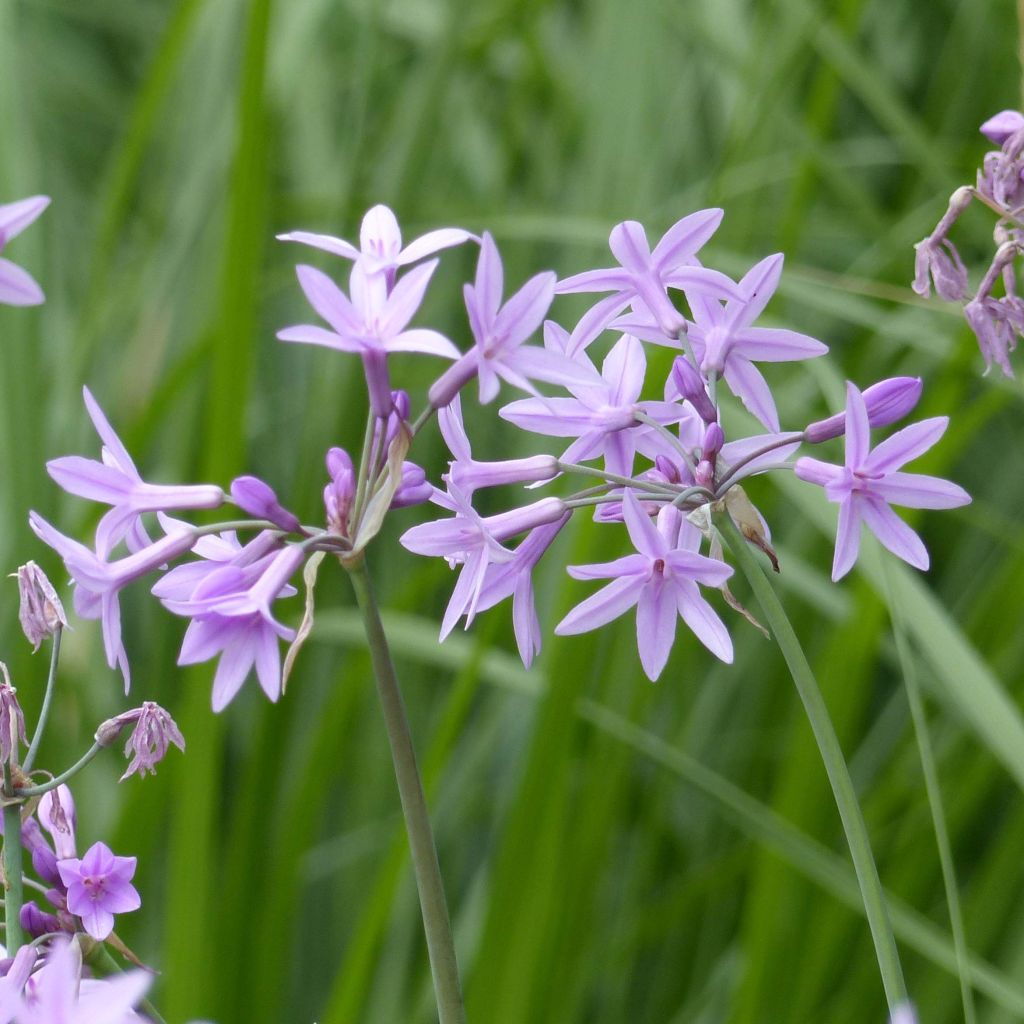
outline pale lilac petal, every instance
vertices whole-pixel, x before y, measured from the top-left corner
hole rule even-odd
[[[685,291],[688,299],[693,295],[701,295],[711,299],[736,300],[741,294],[736,283],[724,273],[708,268],[697,266],[683,266],[663,276],[665,286]]]
[[[682,585],[677,588],[677,607],[680,615],[686,624],[705,647],[725,663],[733,663],[733,645],[727,629],[721,619],[709,603],[700,594],[695,584]]]
[[[499,410],[499,416],[525,430],[550,436],[572,437],[590,431],[600,424],[599,416],[575,398],[532,398],[513,401]]]
[[[629,478],[632,474],[636,449],[634,430],[620,430],[611,432],[605,435],[603,443],[605,459],[604,468],[607,473]],[[601,511],[599,507],[595,512]]]
[[[929,557],[926,549],[920,538],[886,503],[868,498],[860,502],[860,511],[864,521],[882,544],[895,555],[919,569],[926,570],[929,565]]]
[[[809,336],[789,330],[770,328],[748,328],[734,333],[731,350],[752,360],[772,362],[796,360],[816,357],[827,353],[828,347],[821,342]]]
[[[367,270],[373,271],[387,265],[394,265],[402,247],[401,232],[396,218],[392,210],[383,204],[373,206],[363,217],[360,230],[360,241],[361,255],[368,264]]]
[[[220,657],[213,684],[212,695],[212,708],[214,712],[221,712],[238,693],[253,664],[253,653],[251,647],[241,642],[233,642],[226,647]]]
[[[427,329],[412,329],[403,332],[385,343],[388,352],[415,352],[435,355],[454,360],[461,358],[461,353],[449,339],[435,330]]]
[[[577,361],[550,349],[524,345],[504,357],[504,362],[527,378],[570,387],[584,387],[600,385],[600,378],[592,366]]]
[[[557,294],[579,293],[632,290],[632,278],[630,274],[621,268],[608,268],[586,271],[558,281],[555,289]]]
[[[664,558],[666,565],[670,570],[673,578],[691,579],[708,586],[719,587],[733,575],[734,569],[722,560],[701,555],[694,549],[700,538],[699,531],[692,532],[687,531],[686,546],[667,552]]]
[[[636,621],[638,649],[642,666],[649,679],[657,680],[665,666],[675,638],[677,609],[674,588],[659,575],[654,577],[644,588],[639,597]]]
[[[272,630],[263,627],[254,643],[255,651],[254,661],[258,680],[263,692],[273,703],[280,698],[282,679],[281,674],[280,651],[277,637]]]
[[[463,423],[460,395],[456,394],[447,406],[438,410],[438,422],[441,434],[456,461],[467,462],[472,459],[471,445]]]
[[[831,579],[836,582],[848,573],[854,564],[859,553],[861,529],[860,529],[862,500],[854,497],[840,503],[835,552]]]
[[[846,466],[852,470],[861,469],[870,453],[870,429],[868,413],[861,393],[852,382],[847,382],[846,435]]]
[[[486,359],[479,359],[478,367],[479,400],[481,404],[488,404],[496,398],[499,392],[499,379],[491,362]]]
[[[478,549],[471,553],[461,569],[441,623],[439,641],[443,642],[454,628],[461,616],[466,613],[472,602],[480,582],[481,572],[486,570],[487,560],[482,550]]]
[[[472,233],[462,229],[448,228],[444,228],[431,231],[419,237],[401,250],[396,261],[400,267],[415,262],[440,250],[455,246],[477,238]]]
[[[682,261],[687,260],[697,253],[716,231],[724,214],[722,209],[710,208],[690,214],[678,221],[664,234],[651,255],[653,264],[661,271],[671,270]]]
[[[10,261],[0,257],[0,304],[16,306],[29,306],[41,304],[45,299],[44,293],[33,277],[21,267]]]
[[[63,456],[46,463],[47,472],[56,483],[68,493],[91,500],[114,505],[121,504],[127,500],[135,482],[120,469],[104,465],[95,460],[77,456]]]
[[[360,255],[359,250],[349,242],[329,235],[300,231],[296,231],[277,235],[277,240],[297,242],[352,260],[357,260]]]
[[[50,196],[38,195],[6,204],[0,205],[0,238],[5,242],[15,237],[38,218],[51,202]]]
[[[112,913],[94,904],[90,904],[80,916],[86,932],[93,938],[99,941],[106,939],[113,929],[114,917]]]
[[[632,489],[627,489],[623,501],[623,517],[632,543],[640,553],[652,559],[664,558],[668,552],[668,545],[650,516],[637,499]]]
[[[561,460],[570,463],[581,463],[600,456],[602,452],[606,435],[603,431],[595,430],[582,433],[560,456]]]
[[[943,416],[932,418],[912,424],[898,431],[877,446],[864,461],[864,469],[872,473],[887,474],[918,457],[930,449],[943,436],[950,418]]]
[[[734,355],[727,360],[724,372],[725,379],[731,389],[744,405],[769,431],[780,432],[780,426],[776,407],[769,387],[762,374],[747,359]]]
[[[525,667],[529,668],[534,658],[541,651],[541,632],[535,604],[533,590],[529,571],[523,571],[518,575],[513,595],[513,625],[518,651]]]
[[[566,567],[568,574],[574,579],[598,579],[647,574],[650,569],[650,558],[640,554],[632,554],[609,562],[571,566]]]
[[[566,615],[553,631],[558,635],[571,635],[596,629],[615,619],[636,604],[645,585],[644,577],[635,576],[617,578],[582,602]]]
[[[572,332],[566,350],[567,355],[574,358],[588,347],[629,304],[629,294],[618,293],[602,299],[583,315]]]
[[[912,508],[944,509],[962,506],[971,502],[971,496],[958,485],[944,479],[928,475],[894,472],[887,475],[884,479],[872,482],[871,493],[876,494],[889,503]]]
[[[651,265],[651,252],[644,228],[638,221],[626,221],[614,226],[609,237],[609,246],[612,253],[622,266],[635,274],[647,274]]]
[[[427,287],[439,261],[435,259],[411,269],[400,279],[387,299],[386,309],[381,318],[381,331],[384,336],[393,336],[402,332],[421,304]]]
[[[365,348],[365,344],[344,337],[332,331],[313,325],[298,325],[280,330],[275,337],[282,341],[317,345],[348,353],[362,353]]]
[[[784,259],[783,254],[779,253],[767,257],[751,268],[739,283],[739,289],[742,295],[742,301],[730,304],[727,310],[730,326],[741,330],[750,326],[763,311],[778,286],[783,267]]]
[[[823,487],[841,478],[844,474],[844,470],[839,467],[826,463],[811,457],[802,457],[795,462],[794,470],[797,477],[807,482]]]
[[[483,233],[480,253],[478,261],[473,292],[479,308],[481,334],[488,333],[498,313],[503,295],[503,269],[499,253],[493,238],[488,231]]]
[[[612,348],[603,363],[601,374],[611,387],[608,403],[615,406],[630,405],[638,399],[643,386],[647,365],[642,345],[637,339],[625,334]]]
[[[316,268],[306,265],[300,265],[296,267],[297,277],[307,299],[319,315],[339,334],[348,338],[359,338],[365,331],[361,318],[349,299],[331,278]]]
[[[537,331],[546,316],[554,297],[554,288],[557,278],[553,272],[542,272],[527,281],[508,301],[501,309],[494,320],[493,332],[496,337],[501,339],[503,347],[515,348]]]

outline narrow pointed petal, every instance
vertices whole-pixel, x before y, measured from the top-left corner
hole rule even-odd
[[[462,229],[448,228],[441,228],[424,234],[413,241],[400,252],[396,261],[399,266],[408,265],[444,249],[455,246],[477,238],[470,232]]]
[[[6,204],[0,205],[0,235],[6,242],[15,237],[38,218],[49,205],[51,201],[50,197],[41,195],[31,197]]]
[[[654,681],[658,679],[668,659],[675,638],[677,610],[674,588],[659,577],[650,581],[644,588],[638,601],[636,621],[638,650],[642,666],[648,678]]]
[[[525,667],[529,668],[534,658],[541,651],[541,631],[536,609],[530,574],[527,570],[520,573],[517,579],[513,595],[513,628],[519,654]]]
[[[665,285],[684,291],[689,299],[691,295],[699,295],[716,300],[735,300],[740,298],[741,294],[736,283],[724,273],[708,268],[697,266],[683,266],[662,277]]]
[[[668,546],[666,540],[659,532],[655,523],[637,499],[632,489],[627,489],[623,501],[623,517],[632,543],[640,553],[652,559],[664,558],[668,552]]]
[[[340,335],[351,338],[360,336],[365,331],[361,318],[348,298],[331,278],[315,268],[307,265],[298,265],[296,269],[296,275],[307,299],[319,315]]]
[[[361,353],[366,346],[357,341],[342,336],[333,331],[313,325],[299,325],[283,329],[277,333],[277,339],[286,342],[312,344],[348,353]]]
[[[553,631],[558,635],[571,635],[596,629],[615,619],[636,604],[645,585],[644,577],[629,576],[616,579],[582,602],[566,615]]]
[[[797,477],[807,482],[823,487],[839,479],[843,474],[843,470],[839,467],[826,463],[811,457],[802,457],[795,462],[794,470]]]
[[[867,499],[861,503],[861,511],[864,521],[882,544],[895,555],[918,569],[925,570],[929,567],[929,557],[926,548],[917,533],[910,527],[884,502]]]
[[[83,398],[88,414],[93,425],[104,446],[109,450],[122,470],[132,473],[139,478],[132,459],[98,403],[88,387],[83,386]]]
[[[295,242],[303,244],[352,260],[358,259],[360,255],[359,250],[349,242],[330,235],[299,231],[276,235],[278,240]]]
[[[460,395],[456,394],[448,405],[438,410],[438,422],[441,434],[456,461],[467,462],[472,459],[471,445],[463,423]]]
[[[638,399],[643,386],[647,365],[642,345],[637,339],[625,334],[612,348],[603,362],[601,375],[610,386],[608,401],[611,405],[630,405]]]
[[[783,267],[784,257],[781,252],[767,257],[751,268],[738,284],[743,298],[728,309],[730,326],[739,330],[750,326],[761,314],[777,288]]]
[[[677,604],[679,613],[686,624],[705,647],[725,663],[733,663],[733,647],[730,635],[725,625],[709,603],[700,594],[695,585],[680,587],[677,593]]]
[[[561,280],[556,285],[556,293],[561,294],[632,290],[632,278],[628,272],[620,268],[608,268],[585,271]]]
[[[861,469],[870,453],[870,426],[865,402],[861,393],[852,382],[847,382],[846,435],[846,466],[852,469]]]
[[[112,504],[119,504],[126,501],[135,481],[120,470],[80,456],[63,456],[46,463],[47,471],[53,480],[68,493],[91,500]]]
[[[531,398],[514,401],[499,410],[499,416],[525,430],[550,436],[573,437],[592,430],[599,425],[599,416],[576,399],[568,398]]]
[[[41,304],[45,299],[44,293],[32,275],[16,264],[0,257],[0,304],[15,306],[31,306]]]
[[[600,377],[592,367],[551,350],[538,347],[524,345],[506,357],[504,362],[527,378],[570,387],[587,387],[600,386]]]
[[[214,679],[211,697],[212,711],[221,712],[238,693],[253,664],[253,654],[251,647],[239,641],[235,641],[226,647],[220,657]]]
[[[474,293],[479,306],[482,331],[487,332],[498,314],[503,294],[503,266],[495,242],[489,232],[483,232],[474,285]]]
[[[504,346],[511,348],[519,346],[539,329],[553,301],[556,276],[553,272],[542,272],[529,280],[513,295],[498,313],[494,321],[493,333],[503,340]]]
[[[281,672],[280,651],[277,637],[271,629],[262,628],[254,642],[254,664],[260,687],[271,702],[277,702],[281,693]]]
[[[574,358],[586,349],[628,305],[630,293],[610,295],[601,300],[583,315],[571,333],[566,351],[567,355]]]
[[[371,272],[389,264],[394,265],[402,248],[401,232],[395,215],[390,208],[382,204],[373,206],[364,216],[360,230],[360,242],[361,254]]]
[[[421,304],[427,287],[439,261],[435,259],[411,269],[400,279],[388,297],[385,311],[381,318],[381,329],[384,334],[393,336],[403,331]]]
[[[863,500],[853,497],[840,504],[835,551],[832,573],[832,581],[836,582],[848,573],[854,564],[859,553],[860,541],[860,508]]]
[[[443,617],[439,634],[439,642],[443,642],[454,628],[458,621],[466,612],[471,602],[477,571],[482,560],[482,555],[480,551],[475,551],[461,568]]]
[[[971,497],[964,489],[953,483],[944,479],[928,475],[895,472],[888,474],[884,479],[871,483],[871,493],[876,494],[889,503],[905,507],[916,508],[941,509],[959,507],[971,502]]]
[[[693,257],[712,236],[717,229],[725,212],[721,209],[710,208],[690,214],[678,221],[664,234],[651,255],[653,263],[661,271],[672,269],[680,263]]]
[[[448,338],[433,329],[411,329],[403,332],[387,342],[386,347],[389,352],[414,352],[430,354],[453,360],[459,359],[462,354]]]
[[[820,356],[828,352],[828,346],[809,336],[791,330],[768,328],[747,328],[733,335],[731,350],[749,359],[764,362],[773,362],[798,360]]]
[[[626,221],[614,226],[609,237],[609,246],[612,253],[622,266],[636,274],[643,274],[648,272],[651,265],[651,252],[644,228],[638,221]]]
[[[925,453],[942,437],[948,425],[949,418],[944,416],[932,418],[912,424],[898,431],[877,446],[864,461],[864,468],[873,473],[888,474]]]
[[[632,554],[608,562],[566,567],[568,574],[575,579],[604,579],[625,576],[643,575],[647,574],[650,568],[650,559],[644,555],[638,554]]]
[[[733,393],[741,400],[746,408],[771,432],[780,432],[780,427],[777,410],[769,387],[763,376],[750,361],[739,356],[734,355],[727,360],[724,375],[725,379]]]

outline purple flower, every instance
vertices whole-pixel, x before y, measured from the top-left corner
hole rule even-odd
[[[386,361],[388,355],[397,352],[421,352],[458,360],[460,353],[450,341],[435,330],[406,328],[420,305],[430,279],[438,263],[436,259],[413,269],[403,276],[388,294],[375,288],[359,262],[354,265],[350,279],[351,299],[325,274],[313,267],[301,265],[296,268],[299,281],[312,307],[331,326],[331,330],[309,325],[290,327],[279,332],[277,336],[282,341],[314,344],[341,351],[359,354],[363,360],[373,413],[380,417],[388,417],[392,407],[392,396]]]
[[[628,533],[638,553],[606,563],[568,567],[570,575],[578,579],[609,579],[613,580],[570,612],[554,629],[557,635],[569,635],[597,629],[637,605],[637,646],[645,673],[653,681],[660,677],[674,641],[677,615],[681,616],[700,641],[721,660],[731,663],[733,655],[731,639],[719,616],[700,594],[697,583],[718,587],[732,575],[733,569],[721,561],[699,555],[700,533],[671,505],[661,509],[656,527],[631,490],[627,490],[623,502],[623,514]]]
[[[695,255],[717,229],[723,214],[721,209],[708,209],[691,214],[674,224],[651,251],[643,226],[633,220],[615,225],[609,237],[609,246],[620,267],[587,271],[558,282],[557,294],[610,291],[614,293],[601,301],[584,316],[573,332],[568,353],[573,354],[588,345],[628,305],[637,299],[649,310],[664,334],[675,338],[686,329],[686,321],[668,298],[667,288],[683,289],[689,298],[699,293],[727,299],[738,296],[735,284],[720,272],[701,267]]]
[[[136,869],[137,858],[115,856],[103,842],[96,842],[82,858],[66,859],[58,862],[58,869],[67,891],[67,905],[69,912],[80,918],[87,933],[98,941],[106,940],[113,928],[115,914],[133,911],[140,907],[141,900],[131,881]]]
[[[163,599],[163,603],[173,613],[194,618],[186,632],[178,660],[179,665],[196,664],[220,655],[212,692],[213,711],[220,712],[235,696],[251,670],[255,669],[261,687],[270,701],[277,701],[281,692],[281,666],[278,638],[293,641],[296,632],[275,620],[271,608],[272,602],[289,590],[288,581],[305,559],[305,553],[299,545],[289,545],[275,554],[246,567],[228,564],[204,577],[188,600]]]
[[[806,456],[796,461],[795,470],[799,478],[823,487],[828,499],[840,504],[838,528],[832,578],[836,582],[851,569],[858,555],[860,542],[860,522],[864,522],[888,550],[917,568],[928,569],[928,554],[918,535],[890,509],[890,503],[913,508],[953,508],[969,503],[971,497],[957,485],[937,477],[899,472],[901,466],[927,451],[940,439],[948,424],[948,417],[938,417],[912,424],[894,434],[871,451],[869,419],[863,394],[849,381],[847,391],[845,467],[837,467]]]
[[[332,236],[300,231],[277,235],[279,240],[299,242],[360,263],[366,273],[386,275],[388,290],[392,287],[397,269],[416,262],[443,249],[454,246],[476,237],[464,229],[444,228],[429,232],[403,247],[400,228],[393,212],[386,205],[378,204],[370,209],[364,216],[361,227],[359,248],[346,241]]]
[[[44,294],[35,279],[19,266],[5,259],[0,258],[0,304],[19,306],[37,305],[44,301]],[[50,203],[50,197],[39,195],[0,206],[0,252],[2,252],[7,242],[18,235],[42,213]]]
[[[46,575],[33,560],[18,568],[16,573],[19,591],[19,621],[26,636],[37,651],[43,639],[54,634],[57,630],[68,626],[62,603]]]
[[[96,544],[99,557],[105,559],[123,537],[131,551],[136,552],[150,544],[150,539],[142,525],[140,517],[144,512],[190,509],[210,509],[219,507],[225,501],[222,488],[213,485],[171,486],[149,484],[142,480],[133,461],[88,388],[83,388],[83,395],[89,415],[102,441],[101,462],[77,456],[57,458],[46,463],[49,474],[63,489],[77,496],[111,505],[111,509],[101,519],[97,529]]]
[[[136,772],[143,778],[147,772],[155,775],[155,766],[165,757],[171,743],[184,753],[185,741],[178,727],[169,713],[154,702],[146,701],[142,706],[123,713],[102,723],[96,732],[95,741],[103,746],[110,746],[117,740],[126,725],[135,724],[125,747],[125,755],[131,758],[128,768],[118,781],[123,781]]]
[[[124,677],[126,694],[130,686],[130,670],[121,637],[119,593],[123,587],[190,550],[195,542],[191,529],[177,531],[125,558],[112,562],[108,562],[80,543],[62,534],[34,511],[29,516],[30,525],[37,536],[60,554],[75,584],[74,605],[77,612],[84,619],[101,619],[107,663],[111,668],[120,667]]]
[[[535,393],[529,382],[534,379],[556,384],[586,383],[589,378],[582,368],[564,355],[539,347],[524,344],[540,327],[554,297],[556,275],[552,272],[543,272],[533,277],[503,305],[503,270],[499,254],[491,234],[484,232],[474,285],[465,284],[463,293],[476,346],[458,360],[430,389],[429,400],[434,408],[444,407],[473,376],[478,376],[480,403],[489,403],[498,394],[500,378],[520,389]]]
[[[569,388],[573,398],[532,398],[513,402],[501,409],[498,415],[523,429],[551,436],[577,438],[560,457],[566,462],[578,462],[604,456],[607,471],[623,475],[630,475],[637,449],[644,450],[653,428],[639,423],[636,417],[641,412],[663,424],[677,423],[692,416],[686,408],[672,402],[639,400],[646,373],[646,357],[641,344],[633,337],[624,335],[611,350],[603,363],[600,378],[595,374],[595,383],[586,387],[574,385]],[[577,358],[586,359],[582,352]]]

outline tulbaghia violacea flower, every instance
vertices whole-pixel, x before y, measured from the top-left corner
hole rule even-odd
[[[190,550],[196,541],[190,530],[176,531],[125,558],[109,562],[78,542],[62,534],[34,511],[29,516],[30,526],[38,537],[60,554],[75,585],[73,602],[76,611],[83,619],[101,619],[107,664],[112,668],[119,667],[124,677],[126,693],[130,687],[130,670],[121,636],[119,592],[127,584],[159,568]]]
[[[997,299],[990,296],[972,298],[964,307],[964,315],[977,340],[986,364],[986,375],[994,363],[999,366],[1005,376],[1012,379],[1013,371],[1009,359],[1009,353],[1015,350],[1017,343],[1017,333],[1024,327],[1018,309],[1007,299]]]
[[[77,456],[66,456],[49,461],[46,466],[50,476],[66,491],[77,496],[111,505],[111,509],[102,517],[97,527],[96,548],[100,559],[106,559],[121,539],[125,539],[130,551],[137,552],[151,543],[141,521],[141,515],[146,512],[192,509],[211,509],[219,507],[225,501],[221,487],[210,485],[170,486],[150,484],[143,481],[133,461],[88,388],[83,388],[84,401],[91,420],[103,444],[100,461]]]
[[[21,267],[4,258],[0,258],[0,304],[19,306],[37,305],[44,301],[44,293],[33,277]],[[39,195],[0,206],[0,253],[6,244],[34,222],[50,203],[50,197]]]
[[[875,428],[888,425],[908,415],[918,403],[923,386],[921,378],[907,377],[896,377],[887,379],[870,386],[863,393],[870,428]],[[812,445],[844,435],[846,427],[846,413],[842,412],[824,420],[811,423],[804,431],[804,439]]]
[[[146,701],[142,706],[123,713],[102,723],[95,733],[96,742],[103,746],[109,746],[116,742],[124,728],[129,725],[134,725],[125,747],[125,755],[130,758],[130,764],[118,781],[123,781],[136,772],[143,778],[147,773],[155,774],[155,766],[165,757],[171,743],[184,753],[185,742],[180,730],[169,713],[154,702]]]
[[[67,891],[67,910],[80,918],[87,933],[99,941],[105,940],[113,929],[114,915],[134,911],[142,905],[137,891],[131,883],[137,864],[137,858],[116,856],[103,842],[94,843],[81,859],[75,858],[58,861],[58,869]]]
[[[668,230],[652,251],[642,225],[634,221],[627,221],[614,226],[608,244],[620,267],[587,271],[559,281],[556,293],[614,292],[594,306],[581,320],[572,333],[569,354],[573,355],[590,344],[634,299],[638,299],[651,313],[664,334],[675,338],[686,331],[686,321],[668,297],[667,288],[683,290],[689,298],[699,293],[725,299],[738,297],[736,286],[725,274],[699,266],[696,255],[718,227],[723,214],[722,209],[706,209],[684,217]]]
[[[869,418],[863,396],[853,383],[847,383],[846,433],[846,465],[837,467],[806,456],[796,461],[795,469],[797,477],[823,487],[828,499],[840,505],[832,579],[836,582],[851,569],[859,553],[861,521],[865,523],[888,550],[919,569],[928,569],[929,555],[918,535],[890,508],[890,503],[906,507],[938,509],[958,507],[970,502],[970,496],[958,485],[937,477],[901,472],[901,467],[930,449],[940,439],[948,424],[948,417],[937,417],[912,424],[894,434],[871,451]]]
[[[535,393],[529,381],[537,380],[564,385],[586,383],[589,377],[580,366],[560,353],[524,344],[540,327],[554,297],[556,275],[552,272],[543,272],[534,276],[503,304],[503,268],[497,248],[491,235],[484,232],[474,285],[464,285],[465,302],[475,345],[452,366],[430,389],[429,400],[434,408],[445,407],[465,384],[475,376],[479,378],[479,396],[482,404],[489,403],[498,394],[500,378],[520,389]]]
[[[677,616],[681,616],[700,641],[721,660],[731,663],[733,655],[732,641],[721,619],[699,591],[698,584],[719,587],[734,573],[731,567],[722,562],[699,554],[700,532],[670,505],[661,509],[656,526],[633,493],[627,489],[622,504],[624,522],[637,553],[606,563],[568,567],[569,574],[577,579],[609,579],[613,581],[575,607],[554,629],[557,635],[571,635],[599,628],[636,605],[637,641],[642,667],[652,681],[659,677],[667,661],[675,637]]]
[[[514,401],[500,410],[499,415],[522,429],[549,436],[577,438],[560,457],[566,462],[580,462],[603,456],[607,471],[621,475],[630,475],[637,449],[645,450],[653,429],[637,420],[637,414],[641,413],[663,425],[687,420],[691,415],[686,408],[676,403],[654,400],[640,400],[647,364],[642,345],[634,337],[623,335],[604,360],[600,377],[594,374],[594,383],[586,386],[572,385],[568,389],[574,397],[534,398]],[[581,352],[577,359],[587,359]]]
[[[295,637],[295,631],[275,620],[271,604],[287,592],[295,593],[287,582],[304,561],[305,553],[299,545],[288,545],[275,554],[247,567],[228,564],[205,576],[188,600],[161,598],[172,613],[191,617],[178,659],[178,665],[196,664],[220,655],[212,692],[212,709],[218,713],[235,697],[251,670],[255,669],[262,690],[272,702],[279,698],[282,685],[279,638],[291,642]]]
[[[0,728],[0,763],[6,764],[17,763],[18,749],[19,744],[27,745],[26,729],[23,712],[17,699],[16,690],[11,684],[6,663],[0,662]]]
[[[400,228],[392,210],[383,204],[377,204],[364,215],[361,227],[359,248],[342,239],[327,235],[301,231],[277,235],[279,240],[298,242],[358,262],[367,274],[382,274],[386,277],[388,290],[392,287],[397,269],[417,262],[439,251],[476,238],[470,232],[456,228],[443,228],[428,232],[403,247]]]
[[[400,352],[427,353],[455,360],[461,355],[451,341],[433,329],[406,329],[420,305],[431,277],[439,262],[435,259],[414,268],[404,275],[386,295],[374,288],[358,261],[353,268],[350,280],[351,299],[325,274],[310,266],[300,265],[296,269],[300,284],[313,309],[330,325],[331,331],[311,324],[285,328],[276,335],[282,341],[313,344],[360,355],[364,364],[372,411],[381,419],[391,414],[393,401],[387,365],[387,355]]]
[[[37,651],[43,639],[54,634],[57,630],[68,626],[62,603],[46,575],[33,560],[18,568],[16,573],[19,591],[19,621],[26,636]]]

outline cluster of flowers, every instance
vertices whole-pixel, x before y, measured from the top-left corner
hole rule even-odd
[[[986,153],[974,186],[960,186],[950,198],[948,208],[932,233],[916,245],[914,291],[927,298],[933,290],[943,300],[963,303],[965,319],[976,337],[988,371],[994,362],[1008,378],[1014,376],[1008,355],[1016,348],[1018,336],[1024,335],[1024,298],[1018,296],[1016,262],[1024,249],[1024,113],[1007,109],[990,118],[979,127],[982,134],[1000,148]],[[974,199],[989,207],[998,217],[993,234],[996,251],[973,296],[970,291],[967,269],[949,235],[952,228]],[[1001,281],[1002,296],[995,294]]]
[[[389,509],[431,502],[451,515],[407,530],[400,540],[412,552],[445,558],[461,571],[440,632],[511,596],[520,656],[528,666],[541,644],[530,573],[573,513],[586,508],[602,523],[624,524],[634,552],[610,562],[568,568],[574,578],[609,580],[554,628],[561,635],[593,630],[636,606],[638,648],[644,671],[655,680],[666,663],[680,617],[710,651],[727,662],[733,657],[730,633],[699,587],[719,588],[735,608],[712,515],[726,508],[749,539],[771,555],[768,528],[739,485],[747,476],[790,465],[797,449],[846,435],[844,465],[800,457],[794,470],[841,506],[832,578],[843,577],[857,560],[862,522],[897,556],[922,569],[929,564],[923,543],[889,505],[945,509],[970,501],[960,486],[900,469],[939,440],[948,422],[944,416],[905,427],[872,449],[869,431],[903,418],[919,400],[920,380],[895,377],[862,390],[849,383],[845,413],[783,433],[771,390],[755,363],[814,359],[827,347],[802,333],[755,325],[781,278],[782,255],[764,258],[738,282],[701,264],[698,254],[720,224],[721,210],[701,210],[674,224],[652,249],[640,223],[624,222],[612,230],[609,245],[618,265],[558,280],[552,272],[537,273],[505,301],[502,262],[493,238],[449,227],[404,244],[393,212],[377,205],[363,219],[359,247],[334,237],[300,232],[280,236],[351,260],[347,293],[325,272],[299,265],[298,282],[322,322],[281,330],[280,340],[326,347],[361,357],[369,395],[368,425],[359,463],[340,447],[326,453],[325,527],[304,526],[258,477],[242,476],[230,485],[165,486],[145,482],[90,392],[85,392],[86,407],[103,444],[100,461],[71,455],[48,463],[49,474],[67,492],[111,506],[99,522],[93,548],[65,536],[34,512],[29,520],[38,536],[60,553],[75,584],[75,608],[82,617],[101,619],[108,664],[130,677],[120,626],[118,594],[130,581],[159,572],[153,591],[170,612],[189,618],[179,665],[219,658],[212,694],[215,711],[229,703],[253,668],[265,694],[275,700],[283,688],[279,639],[301,643],[312,624],[308,612],[297,633],[274,618],[273,602],[294,592],[288,582],[308,559],[307,581],[312,587],[318,563],[328,552],[355,566]],[[461,414],[460,395],[475,377],[483,405],[497,397],[501,380],[529,395],[499,409],[501,418],[530,433],[570,440],[563,452],[495,462],[474,459]],[[480,246],[475,279],[463,289],[473,345],[465,352],[433,329],[411,326],[444,249],[470,242]],[[472,505],[475,490],[498,485],[541,485],[568,475],[582,477],[587,486],[563,497],[547,496],[499,515],[481,516]],[[420,352],[451,361],[430,387],[424,411],[411,420],[409,396],[392,387],[390,355]],[[435,413],[453,455],[441,489],[431,485],[423,468],[406,459],[411,443]],[[606,293],[570,330],[546,318],[556,294]],[[718,399],[723,382],[760,423],[764,431],[747,437],[724,423]],[[227,501],[252,518],[196,528],[171,515],[190,509],[212,509]],[[648,381],[645,343],[676,352],[667,380]],[[598,340],[611,333],[610,347],[599,366],[591,356]],[[141,517],[155,512],[162,536],[153,541]],[[555,396],[540,393],[537,382],[563,389]],[[198,557],[167,571],[168,564],[190,553]],[[528,344],[543,326],[543,344]]]

